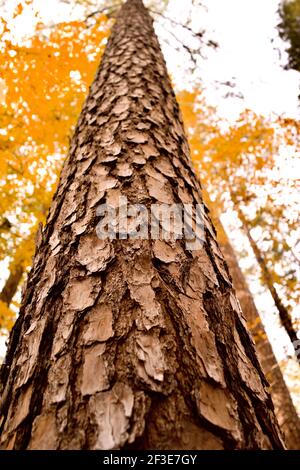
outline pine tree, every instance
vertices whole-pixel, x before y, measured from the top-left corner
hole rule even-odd
[[[155,204],[202,204],[201,190],[193,170],[180,114],[150,17],[141,0],[128,0],[119,13],[99,69],[80,117],[44,230],[39,233],[35,258],[23,299],[20,314],[11,335],[6,361],[1,376],[3,390],[1,404],[1,446],[5,449],[109,449],[117,448],[151,449],[282,449],[283,445],[266,382],[234,294],[229,274],[216,240],[216,235],[206,210],[202,212],[205,234],[204,244],[196,250],[189,249],[184,240],[125,239],[101,240],[96,235],[99,218],[98,205],[105,202],[114,207],[121,194],[132,204],[142,204],[148,208]]]

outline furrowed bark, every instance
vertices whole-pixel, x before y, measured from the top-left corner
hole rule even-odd
[[[238,215],[240,220],[242,224],[243,229],[248,239],[256,259],[260,267],[264,283],[267,287],[273,299],[275,305],[279,314],[280,321],[288,336],[295,350],[297,360],[300,365],[299,344],[299,339],[296,331],[293,324],[292,318],[289,311],[283,303],[272,280],[272,277],[265,260],[262,252],[252,236],[249,228],[249,224],[245,215],[240,208],[237,208]]]
[[[184,239],[168,243],[163,240],[99,240],[96,235],[97,222],[96,207],[103,201],[115,206],[121,194],[131,203],[142,203],[150,209],[152,204],[201,203],[201,191],[193,170],[180,114],[150,17],[140,0],[129,0],[122,8],[114,27],[101,64],[80,117],[71,147],[49,215],[47,224],[40,238],[19,317],[12,333],[1,381],[7,387],[9,399],[2,404],[1,430],[1,447],[7,449],[242,449],[282,449],[283,445],[266,382],[234,293],[229,275],[207,212],[203,210],[206,243],[197,251],[187,250]]]
[[[244,275],[241,270],[235,253],[220,219],[214,217],[213,221],[217,230],[218,240],[231,274],[234,287],[244,315],[255,342],[259,359],[266,377],[270,384],[270,390],[275,409],[275,413],[280,427],[282,431],[286,445],[289,450],[296,450],[300,449],[300,421],[276,358],[261,320],[253,298]]]

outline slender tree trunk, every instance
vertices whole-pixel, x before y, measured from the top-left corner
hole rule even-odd
[[[9,308],[15,295],[22,280],[24,274],[26,270],[26,265],[29,261],[30,257],[30,248],[34,246],[34,236],[36,231],[36,227],[33,227],[31,232],[29,236],[23,239],[18,245],[15,252],[11,262],[9,266],[9,275],[0,294],[0,300]],[[4,312],[0,321],[0,326],[6,323],[5,318],[8,312]],[[2,314],[0,306],[0,316]],[[7,329],[7,326],[3,327]],[[28,262],[26,263],[26,259]]]
[[[17,265],[11,270],[11,271],[0,294],[0,301],[4,302],[9,308],[10,303],[11,305],[12,300],[16,293],[21,280],[24,273],[24,269],[21,263]]]
[[[0,224],[0,231],[6,231],[10,230],[12,226],[8,219],[5,216],[2,220],[2,222]]]
[[[286,332],[295,350],[297,360],[300,365],[299,344],[299,339],[296,331],[293,324],[292,318],[288,310],[282,301],[274,285],[271,274],[268,268],[267,264],[261,251],[251,234],[249,227],[249,224],[245,215],[242,210],[238,207],[236,207],[240,221],[241,221],[244,232],[248,239],[257,261],[260,267],[265,285],[266,285],[270,292],[276,307],[278,311],[280,320],[282,325]]]
[[[201,191],[194,173],[179,111],[151,20],[141,0],[129,0],[122,8],[115,25],[100,67],[81,115],[44,231],[40,235],[19,318],[12,333],[1,381],[5,388],[2,399],[1,446],[5,449],[111,449],[116,448],[153,449],[282,449],[283,445],[266,381],[257,359],[255,349],[236,301],[229,276],[207,212],[203,211],[206,243],[196,251],[188,250],[183,239],[172,241],[145,239],[99,240],[96,235],[96,205],[106,201],[112,207],[122,194],[132,203],[142,203],[149,209],[152,204],[201,203]]]
[[[22,264],[19,264],[13,268],[10,273],[0,294],[0,301],[4,303],[8,307],[9,307],[21,281],[24,271]],[[6,329],[8,325],[7,310],[0,306],[0,331]],[[10,315],[13,316],[13,313]]]
[[[271,345],[268,339],[257,309],[251,293],[249,289],[245,278],[239,266],[237,258],[223,226],[220,220],[215,216],[213,220],[217,230],[218,240],[231,274],[237,297],[241,305],[242,310],[254,339],[257,348],[258,356],[265,374],[270,384],[270,389],[275,409],[277,419],[284,436],[287,448],[291,450],[300,450],[300,420],[297,413]]]

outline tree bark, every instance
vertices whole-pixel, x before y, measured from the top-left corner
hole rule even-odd
[[[236,207],[240,221],[241,221],[244,232],[248,239],[251,247],[254,253],[256,259],[260,267],[263,279],[264,282],[268,289],[269,290],[279,314],[280,321],[288,336],[294,348],[296,354],[295,355],[299,364],[300,364],[299,346],[300,341],[298,337],[297,332],[294,327],[291,315],[286,307],[283,303],[273,283],[271,274],[268,268],[267,264],[261,251],[258,245],[252,236],[249,228],[249,224],[245,215],[242,210],[238,207]]]
[[[219,244],[223,253],[233,280],[233,284],[244,315],[255,342],[259,359],[266,377],[270,384],[270,389],[272,398],[275,408],[275,412],[278,422],[283,434],[286,445],[289,450],[300,450],[300,421],[288,389],[268,338],[246,280],[241,270],[235,253],[220,219],[214,217],[213,221],[217,231]]]
[[[184,239],[174,241],[135,239],[99,240],[96,235],[97,218],[96,205],[106,201],[113,206],[121,194],[134,204],[182,203],[201,204],[201,191],[192,166],[180,114],[150,17],[141,0],[129,0],[122,8],[115,24],[101,64],[80,117],[45,228],[38,238],[37,250],[19,316],[11,336],[1,382],[5,388],[2,399],[1,446],[5,449],[249,449],[284,449],[266,380],[257,359],[254,346],[237,303],[225,262],[216,241],[216,235],[206,211],[203,211],[205,242],[201,249],[193,251],[186,248]]]

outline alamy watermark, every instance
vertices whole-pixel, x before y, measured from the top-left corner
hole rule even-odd
[[[151,204],[149,207],[142,204],[129,204],[128,200],[125,196],[121,196],[117,204],[113,206],[106,203],[97,207],[97,214],[101,219],[96,228],[97,235],[99,239],[121,239],[143,240],[147,239],[158,240],[171,240],[184,239],[187,250],[198,250],[203,246],[205,230],[204,219],[204,206],[201,204]]]

